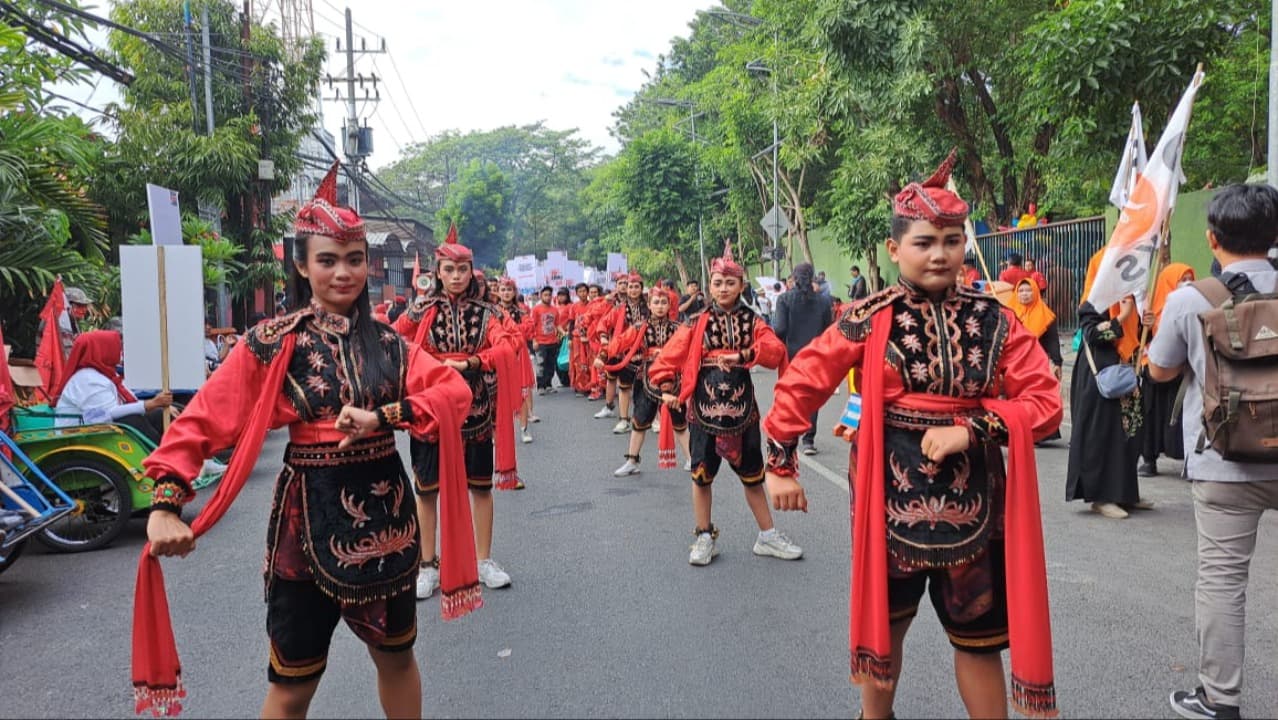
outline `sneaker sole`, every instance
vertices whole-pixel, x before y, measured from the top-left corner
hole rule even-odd
[[[802,549],[796,554],[783,553],[767,547],[756,544],[752,549],[754,554],[763,557],[771,557],[784,560],[793,560],[800,559],[803,554]]]
[[[507,580],[505,583],[495,584],[486,581],[482,581],[484,586],[489,589],[499,589],[511,587],[513,581]]]
[[[641,470],[635,470],[630,472],[622,473],[614,472],[613,476],[619,478],[623,477],[627,477],[640,474]]]
[[[699,562],[695,561],[691,558],[689,560],[689,564],[693,566],[701,567],[708,566],[719,553],[717,548],[711,552],[710,557],[703,562]]]

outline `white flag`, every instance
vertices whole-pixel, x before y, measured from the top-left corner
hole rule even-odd
[[[1159,247],[1162,228],[1174,206],[1182,178],[1181,163],[1184,141],[1190,120],[1193,100],[1204,76],[1200,70],[1194,77],[1181,99],[1147,164],[1144,171],[1137,174],[1113,234],[1106,248],[1087,300],[1095,308],[1102,311],[1128,295],[1134,295],[1139,304],[1144,300],[1152,260]]]
[[[1145,171],[1147,160],[1140,108],[1137,101],[1132,106],[1132,120],[1125,146],[1109,197],[1110,203],[1122,211],[1135,182],[1136,176]]]

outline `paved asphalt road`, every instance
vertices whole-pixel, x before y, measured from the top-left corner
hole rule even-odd
[[[780,518],[778,525],[807,550],[803,561],[785,562],[751,555],[754,527],[735,478],[726,473],[717,483],[715,522],[722,528],[721,556],[706,569],[686,563],[692,521],[686,473],[657,470],[651,438],[641,476],[616,480],[610,472],[622,462],[625,441],[589,415],[599,406],[562,394],[539,399],[535,444],[520,449],[526,492],[499,494],[495,556],[514,577],[513,589],[485,592],[486,608],[462,621],[442,623],[436,599],[420,604],[420,656],[428,717],[730,716],[849,717],[857,713],[857,694],[847,681],[848,510],[846,446],[822,432],[816,464],[803,466],[812,512]],[[1196,648],[1193,624],[1194,524],[1187,484],[1169,475],[1144,482],[1142,491],[1159,506],[1124,521],[1107,520],[1062,500],[1066,450],[1062,444],[1038,451],[1054,626],[1057,688],[1065,717],[1173,717],[1165,699],[1171,690],[1195,686]],[[32,548],[0,580],[0,717],[97,717],[129,715],[130,600],[145,523],[136,520],[122,539],[101,552],[64,556]],[[272,482],[285,438],[277,432],[234,509],[187,560],[165,562],[192,717],[256,717],[265,689],[266,648],[260,571]],[[1278,518],[1267,517],[1252,572],[1244,714],[1278,717]],[[923,609],[910,634],[897,710],[902,717],[955,717],[964,714],[952,678],[950,651],[932,611]],[[313,712],[314,717],[379,717],[371,662],[348,630],[339,629]],[[765,408],[770,400],[771,374],[756,374]],[[822,414],[824,424],[836,417],[843,398],[835,395]]]

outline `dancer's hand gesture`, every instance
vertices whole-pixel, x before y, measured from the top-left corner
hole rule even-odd
[[[796,478],[782,476],[768,471],[765,477],[765,487],[768,495],[772,500],[773,508],[779,511],[789,511],[796,510],[807,512],[807,503],[806,494]]]
[[[147,528],[147,535],[150,546],[150,554],[154,557],[178,556],[185,557],[195,548],[195,538],[192,530],[178,515],[170,511],[156,508],[149,513]]]
[[[965,451],[970,447],[970,436],[968,428],[961,426],[950,426],[948,427],[932,427],[925,432],[921,440],[921,449],[924,455],[937,464],[950,455]]]
[[[375,432],[380,427],[380,420],[375,412],[354,407],[349,405],[343,407],[335,423],[335,428],[347,435],[339,444],[338,449],[344,449],[355,441],[363,438]]]

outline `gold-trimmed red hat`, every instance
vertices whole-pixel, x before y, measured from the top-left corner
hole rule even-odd
[[[473,253],[469,248],[459,243],[456,223],[450,223],[450,227],[444,242],[436,246],[435,253],[436,260],[449,260],[455,262],[473,262]]]
[[[296,236],[321,235],[331,237],[343,244],[354,241],[363,241],[367,239],[364,222],[354,210],[337,204],[337,175],[341,164],[335,162],[321,183],[314,197],[299,209],[294,222],[294,232]]]
[[[969,215],[969,205],[946,187],[956,161],[956,148],[949,153],[945,160],[929,178],[921,183],[916,182],[908,185],[897,194],[894,200],[893,211],[896,216],[916,220],[926,220],[938,228],[962,225]]]

